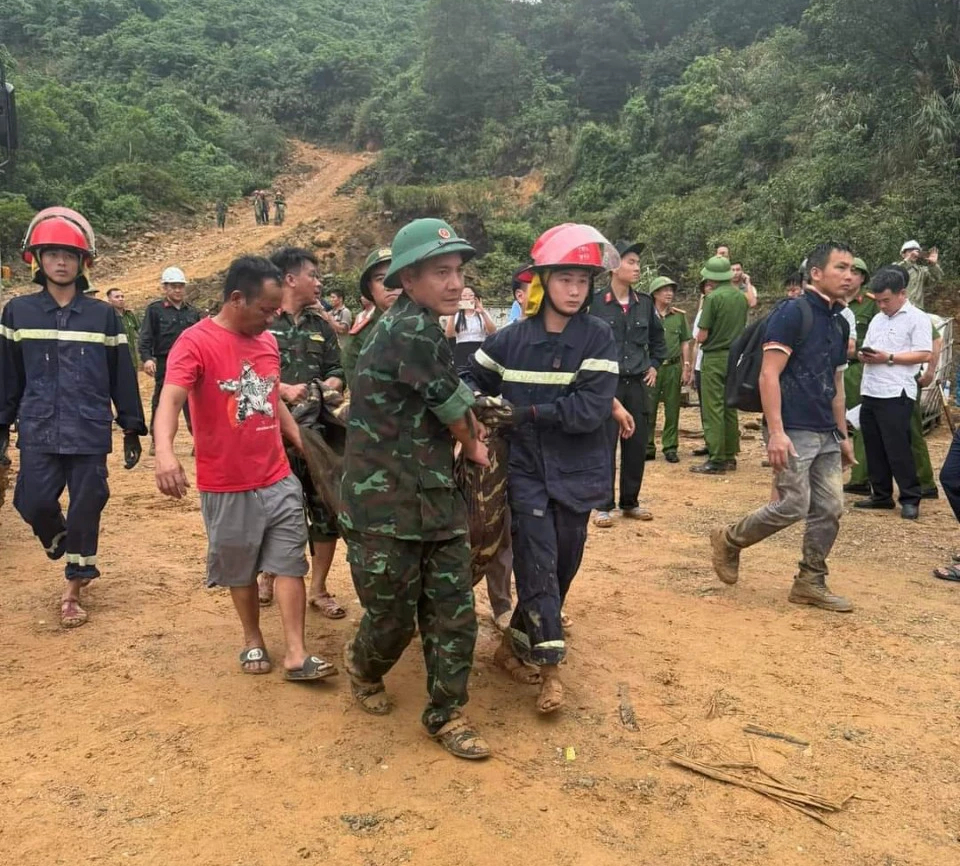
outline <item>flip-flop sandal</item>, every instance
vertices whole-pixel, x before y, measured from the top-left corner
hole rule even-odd
[[[960,582],[960,566],[954,565],[935,568],[932,573],[935,578],[948,581]]]
[[[88,614],[81,606],[78,600],[74,599],[69,599],[61,601],[60,614],[60,622],[62,627],[67,628],[76,628],[85,624],[88,620]]]
[[[338,671],[331,663],[315,656],[307,656],[300,668],[292,670],[284,669],[284,680],[292,682],[301,682],[321,680],[337,675]]]
[[[346,615],[346,610],[336,602],[333,594],[327,594],[311,597],[308,602],[311,608],[315,609],[319,613],[329,619],[343,619]]]
[[[544,715],[552,713],[562,708],[564,702],[563,695],[563,687],[561,682],[557,679],[549,679],[543,681],[536,705],[539,713]]]
[[[598,512],[598,513],[593,520],[594,525],[599,528],[609,528],[613,526],[613,520],[608,512]]]
[[[951,559],[953,563],[960,563],[960,552],[952,554]]]
[[[239,657],[243,673],[251,675],[261,675],[269,673],[272,669],[272,664],[265,648],[259,647],[252,647],[240,652]],[[247,665],[253,665],[256,664],[265,664],[266,668],[256,669],[248,669]]]
[[[260,574],[258,577],[258,597],[260,606],[268,606],[272,603],[274,596],[273,576],[269,576],[266,574]]]
[[[538,668],[525,663],[501,644],[494,653],[494,661],[497,667],[509,674],[514,681],[520,684],[535,685],[541,683],[541,676]]]
[[[448,722],[429,736],[454,756],[470,760],[480,760],[489,757],[490,749],[488,745],[472,727],[468,721],[461,716]]]

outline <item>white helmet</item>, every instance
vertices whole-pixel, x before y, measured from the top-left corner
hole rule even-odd
[[[909,240],[904,243],[900,250],[901,254],[904,252],[912,250],[921,250],[921,246],[918,241],[914,240]]]
[[[187,280],[183,271],[177,267],[168,267],[163,272],[161,278],[161,282],[165,284],[170,283],[175,283],[186,284]]]

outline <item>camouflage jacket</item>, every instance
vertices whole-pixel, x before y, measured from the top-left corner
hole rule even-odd
[[[453,471],[453,438],[446,426],[459,421],[474,402],[471,390],[456,377],[451,347],[444,336],[437,316],[402,293],[392,308],[383,315],[358,358],[353,384],[342,481],[340,521],[345,530],[419,541],[438,541],[467,534],[466,504],[456,486]]]
[[[280,312],[274,320],[269,330],[277,340],[281,361],[281,381],[287,385],[306,384],[315,379],[325,380],[333,376],[344,382],[345,376],[341,361],[339,344],[335,332],[318,311],[307,307],[301,312],[298,321],[288,312]]]
[[[375,308],[372,314],[358,328],[356,322],[344,340],[342,348],[342,362],[346,377],[346,382],[348,389],[352,390],[354,376],[359,355],[368,342],[376,324],[383,314],[380,310]]]

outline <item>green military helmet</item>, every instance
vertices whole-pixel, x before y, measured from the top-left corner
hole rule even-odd
[[[700,272],[701,280],[719,283],[728,282],[732,281],[733,276],[729,259],[722,256],[714,256],[709,259]]]
[[[361,295],[371,301],[374,301],[369,286],[371,271],[377,266],[391,260],[392,256],[391,248],[387,247],[379,247],[370,252],[365,261],[359,282],[359,288]]]
[[[658,290],[669,287],[677,288],[677,283],[668,277],[664,276],[659,276],[652,280],[648,289],[649,294],[654,295]]]
[[[445,221],[433,218],[423,218],[411,222],[399,230],[391,245],[393,255],[390,268],[383,283],[390,288],[401,288],[399,273],[405,268],[438,256],[453,253],[461,253],[463,262],[469,261],[476,253],[475,249],[465,240],[459,237],[453,228]]]
[[[869,270],[865,262],[861,258],[855,257],[852,266],[854,270],[859,270],[864,276],[864,280],[869,280],[870,276]]]

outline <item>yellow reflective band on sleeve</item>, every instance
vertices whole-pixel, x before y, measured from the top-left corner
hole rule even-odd
[[[563,649],[566,643],[562,640],[555,640],[553,641],[547,641],[535,644],[533,647],[534,650],[541,649]]]
[[[512,370],[506,369],[502,373],[503,382],[513,382],[526,384],[547,385],[566,385],[572,383],[576,377],[576,373],[570,372],[536,371]]]
[[[581,362],[580,371],[605,372],[611,373],[615,375],[619,375],[619,366],[617,362],[603,359],[589,358]]]
[[[489,356],[481,349],[476,350],[474,357],[478,364],[479,364],[486,369],[496,372],[502,375],[505,371],[504,367]]]
[[[96,555],[88,556],[84,556],[76,554],[67,553],[65,558],[67,563],[84,566],[85,565],[95,565],[97,560]]]
[[[2,337],[11,340],[15,340],[15,331],[7,326],[0,325],[0,337]]]
[[[17,342],[28,340],[54,340],[66,342],[78,342],[100,344],[107,346],[116,346],[128,343],[125,335],[110,336],[97,332],[73,331],[59,331],[55,329],[33,329],[23,328],[14,330],[3,326],[0,335]]]

